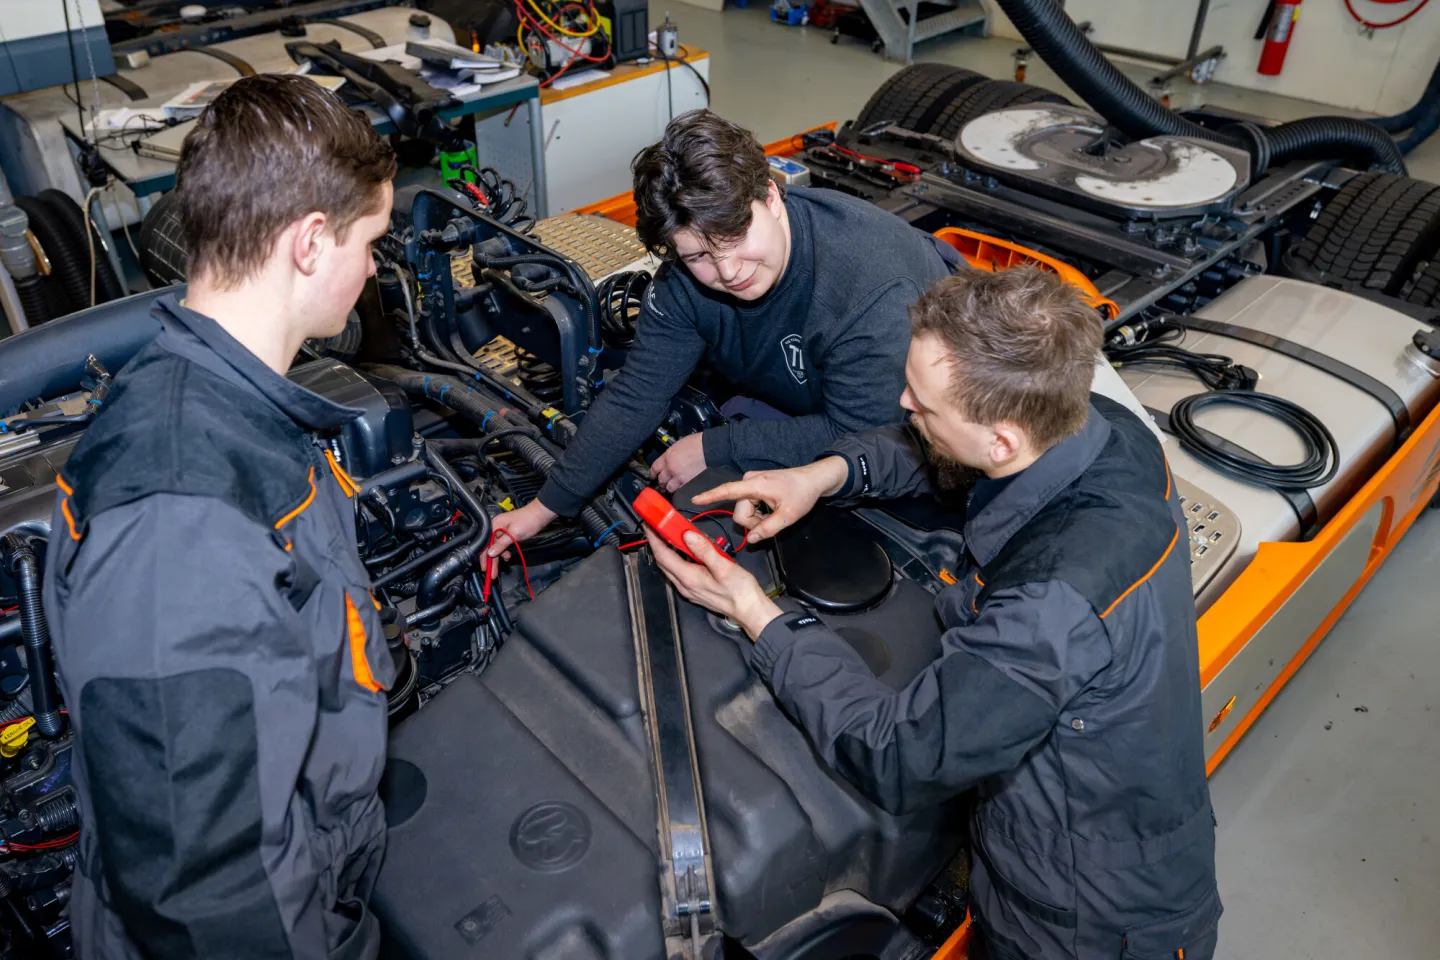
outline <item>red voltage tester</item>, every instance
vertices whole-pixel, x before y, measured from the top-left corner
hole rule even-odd
[[[709,540],[702,532],[654,488],[644,488],[632,503],[636,513],[670,545],[698,564],[698,559],[684,542],[684,534],[690,530]],[[717,546],[717,550],[724,556],[734,562],[726,551]]]

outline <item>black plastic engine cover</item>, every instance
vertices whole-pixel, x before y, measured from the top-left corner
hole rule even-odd
[[[481,678],[458,680],[397,729],[391,740],[391,762],[409,764],[388,781],[411,783],[386,799],[393,822],[385,864],[372,902],[391,941],[390,955],[415,958],[490,957],[522,960],[662,960],[653,787],[637,685],[623,557],[607,548],[577,566],[520,614],[516,632]],[[846,889],[899,913],[953,856],[965,829],[955,804],[894,818],[876,808],[827,768],[744,662],[748,640],[723,629],[702,609],[678,602],[717,888],[716,907],[722,931],[750,946],[817,908],[824,896]],[[853,615],[823,614],[897,690],[938,655],[940,628],[928,592],[902,579],[876,608]]]

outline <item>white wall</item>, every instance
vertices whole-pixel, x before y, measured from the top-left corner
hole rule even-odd
[[[1363,37],[1341,0],[1306,0],[1281,77],[1256,74],[1262,42],[1252,39],[1265,6],[1261,0],[1213,0],[1200,48],[1222,44],[1228,55],[1216,73],[1218,82],[1359,110],[1392,115],[1410,106],[1419,97],[1440,56],[1440,3],[1426,8],[1404,25],[1376,32],[1372,38]],[[1183,57],[1199,0],[1069,0],[1064,7],[1075,21],[1092,21],[1097,42]],[[1420,0],[1396,5],[1353,0],[1359,14],[1383,23],[1404,13]],[[1019,34],[991,0],[982,0],[992,11],[991,29],[993,34],[1017,39]]]
[[[82,22],[86,30],[104,26],[99,0],[66,0],[62,3],[51,0],[0,0],[0,35],[11,42],[25,38],[65,32],[65,6],[69,7],[71,29],[80,30]]]

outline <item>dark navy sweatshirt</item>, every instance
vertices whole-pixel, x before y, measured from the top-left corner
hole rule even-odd
[[[791,236],[791,258],[774,290],[750,304],[700,286],[680,263],[665,263],[657,273],[638,320],[636,341],[622,370],[610,379],[538,496],[542,503],[559,514],[573,516],[662,422],[671,401],[703,358],[744,393],[791,415],[790,420],[736,420],[703,432],[706,463],[746,471],[806,464],[845,434],[902,420],[900,401],[910,332],[908,309],[936,280],[949,274],[955,255],[939,241],[871,203],[830,190],[791,188],[785,198]]]

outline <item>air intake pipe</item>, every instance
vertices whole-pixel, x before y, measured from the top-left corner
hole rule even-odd
[[[1293,160],[1351,159],[1365,162],[1370,168],[1404,174],[1405,168],[1402,154],[1391,136],[1367,121],[1341,117],[1313,117],[1266,129],[1246,125],[1243,139],[1207,129],[1166,108],[1121,73],[1088,39],[1054,0],[996,0],[1031,47],[1061,79],[1120,131],[1135,140],[1158,135],[1182,136],[1219,142],[1251,151],[1257,176],[1264,171],[1264,154],[1273,165]]]

